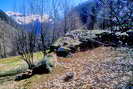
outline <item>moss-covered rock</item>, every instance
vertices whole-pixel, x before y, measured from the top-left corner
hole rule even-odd
[[[51,72],[53,67],[55,67],[57,63],[57,59],[56,55],[52,53],[53,54],[49,54],[44,57],[43,60],[38,63],[37,64],[33,69],[33,74],[39,74],[46,73],[50,73]]]

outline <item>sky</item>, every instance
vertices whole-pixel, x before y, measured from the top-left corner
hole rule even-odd
[[[19,2],[18,4],[17,2],[18,6],[21,5],[21,4],[23,0],[0,0],[0,9],[2,9],[4,11],[13,11],[13,7],[14,9],[16,5],[15,6],[16,2],[20,1]]]
[[[19,7],[18,9],[19,6],[23,6],[22,5],[23,0],[0,0],[0,9],[6,12],[8,11],[15,11],[16,9],[15,10],[13,9],[17,7],[17,11],[18,11]],[[75,5],[79,4],[81,2],[88,1],[86,0],[74,0]]]

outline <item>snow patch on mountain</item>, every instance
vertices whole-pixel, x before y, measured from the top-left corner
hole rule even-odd
[[[50,17],[46,14],[45,14],[42,16],[37,14],[31,15],[26,15],[20,14],[22,13],[8,11],[7,13],[6,11],[6,14],[14,19],[17,23],[21,25],[25,24],[29,24],[33,22],[38,21],[42,23],[44,22],[48,22],[51,21]]]

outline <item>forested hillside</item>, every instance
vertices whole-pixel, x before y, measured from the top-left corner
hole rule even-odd
[[[17,52],[16,53],[15,43],[15,39],[16,31],[17,31],[13,26],[9,24],[9,17],[2,11],[0,11],[0,58],[3,58],[11,56],[15,56]]]

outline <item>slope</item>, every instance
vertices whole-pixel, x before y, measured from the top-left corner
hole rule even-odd
[[[98,47],[98,48],[91,50],[83,51],[73,54],[73,57],[69,58],[66,58],[58,57],[58,65],[54,70],[53,72],[49,74],[37,75],[34,76],[29,79],[24,80],[17,82],[16,82],[13,80],[12,79],[7,82],[6,82],[1,85],[1,89],[104,89],[102,88],[111,89],[116,89],[122,85],[126,84],[129,80],[131,76],[130,63],[125,60],[126,59],[128,59],[126,52],[126,50],[128,51],[128,49],[125,49],[127,50],[120,49],[122,48],[116,50],[110,47]]]
[[[9,20],[11,21],[9,17],[2,11],[0,9],[0,58],[11,56],[12,56],[16,55],[15,42],[15,35],[17,30],[12,26],[14,25],[9,24]],[[10,22],[10,23],[14,24],[14,22]]]

